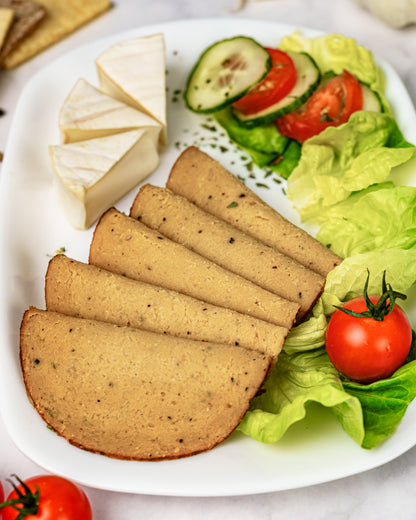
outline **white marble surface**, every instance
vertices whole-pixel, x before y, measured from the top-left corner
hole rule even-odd
[[[412,99],[416,104],[416,68],[414,64],[414,52],[416,48],[416,25],[398,31],[387,26],[350,0],[268,0],[249,2],[241,10],[233,11],[238,0],[116,0],[114,8],[99,19],[15,70],[0,73],[0,106],[8,112],[0,121],[0,150],[7,153],[6,142],[16,103],[25,84],[34,73],[50,61],[76,46],[115,32],[158,22],[191,18],[228,16],[271,20],[296,25],[301,25],[329,32],[339,32],[352,37],[390,62],[396,69],[409,91]],[[203,498],[165,497],[121,494],[87,488],[86,492],[92,504],[95,520],[179,519],[183,520],[235,518],[239,520],[286,518],[293,520],[341,520],[364,518],[368,520],[393,518],[398,519],[414,519],[416,514],[416,497],[414,490],[416,479],[416,447],[397,459],[379,468],[351,477],[328,483],[300,489],[262,495],[221,498]],[[25,478],[44,471],[37,466],[15,448],[0,419],[0,479],[4,479],[14,472]]]

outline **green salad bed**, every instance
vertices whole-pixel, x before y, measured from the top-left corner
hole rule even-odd
[[[390,377],[368,384],[353,382],[339,373],[331,363],[325,349],[325,334],[328,322],[336,307],[356,296],[362,295],[367,273],[371,273],[368,294],[379,294],[384,271],[393,289],[407,294],[416,281],[416,187],[395,185],[393,168],[415,159],[415,147],[403,137],[385,95],[385,77],[370,52],[351,39],[336,34],[309,39],[296,32],[281,41],[279,48],[287,52],[306,52],[315,62],[323,75],[329,72],[339,74],[346,69],[376,94],[383,109],[377,111],[361,110],[354,112],[346,123],[330,127],[301,143],[280,134],[274,122],[252,125],[246,125],[234,117],[231,106],[223,106],[213,115],[232,141],[247,152],[257,166],[270,170],[287,180],[286,193],[304,223],[313,225],[318,229],[317,238],[345,260],[328,275],[325,289],[308,320],[291,330],[274,370],[264,386],[265,392],[255,398],[238,429],[261,442],[274,443],[282,437],[291,425],[305,417],[308,403],[316,402],[330,409],[350,437],[365,449],[373,448],[393,433],[416,394],[416,341],[414,332],[412,346],[406,362]]]

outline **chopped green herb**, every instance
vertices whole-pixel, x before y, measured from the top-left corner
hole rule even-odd
[[[58,254],[62,254],[66,252],[66,248],[64,247],[60,247],[60,248],[55,250],[53,254],[48,254],[45,256],[49,257],[52,257]]]
[[[238,206],[238,203],[234,201],[230,203],[227,207],[228,208],[233,208]]]
[[[254,166],[254,163],[251,161],[245,165],[247,170],[250,171],[252,171]]]
[[[216,132],[217,130],[217,128],[215,126],[206,124],[202,124],[201,126],[206,129],[212,132]]]

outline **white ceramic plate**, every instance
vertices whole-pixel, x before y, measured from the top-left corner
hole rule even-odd
[[[195,144],[223,162],[232,172],[248,176],[239,153],[223,152],[218,146],[218,133],[212,131],[208,121],[185,110],[178,90],[182,89],[189,70],[202,50],[216,40],[239,34],[255,37],[265,45],[276,46],[284,35],[290,34],[296,28],[273,23],[230,18],[183,21],[142,28],[109,37],[76,49],[43,69],[29,82],[20,99],[11,130],[2,171],[1,199],[0,332],[1,337],[0,380],[1,411],[9,433],[19,449],[45,469],[89,486],[118,491],[163,495],[210,496],[253,494],[300,487],[341,478],[381,465],[400,455],[415,444],[416,406],[412,404],[394,435],[372,452],[361,449],[348,437],[328,411],[312,405],[306,420],[294,425],[278,444],[264,445],[236,432],[212,451],[182,460],[163,462],[135,462],[115,460],[75,448],[47,428],[27,399],[19,366],[19,328],[23,313],[30,304],[44,309],[44,277],[50,256],[64,246],[67,255],[86,262],[92,231],[74,231],[66,221],[57,203],[53,186],[53,175],[48,154],[48,145],[59,142],[57,122],[60,106],[78,78],[82,76],[97,86],[94,59],[112,44],[133,37],[163,32],[166,38],[168,80],[170,144],[163,153],[160,168],[147,180],[154,184],[164,185],[173,162],[186,145]],[[387,77],[387,96],[392,103],[400,126],[408,139],[416,142],[414,108],[399,78],[386,63],[381,62]],[[258,188],[252,178],[247,181],[252,188],[294,222],[299,222],[278,185],[269,178],[264,180],[257,171],[257,180],[269,184],[270,190]],[[395,173],[405,184],[415,184],[414,164]],[[136,189],[116,205],[122,211],[129,211]],[[303,29],[307,36],[316,36],[315,32]],[[227,141],[220,138],[220,144],[228,145]],[[412,321],[416,323],[413,307]]]

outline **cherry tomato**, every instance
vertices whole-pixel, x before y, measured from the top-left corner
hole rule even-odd
[[[3,520],[15,520],[18,518],[23,518],[27,520],[92,520],[92,510],[88,499],[84,492],[76,485],[70,481],[61,477],[52,475],[41,475],[26,479],[24,482],[16,477],[19,483],[9,495],[6,502],[17,499],[18,503],[15,504],[15,508],[10,505],[0,510],[0,516],[3,512]],[[23,494],[23,499],[18,494],[16,490]],[[37,497],[37,491],[40,493]]]
[[[276,103],[285,97],[292,89],[296,83],[297,75],[296,69],[290,56],[286,53],[278,49],[266,48],[271,57],[272,63],[271,69],[263,80],[253,87],[240,99],[233,103],[233,107],[245,115],[256,113]]]
[[[370,317],[358,317],[350,315],[339,309],[332,314],[327,328],[325,340],[327,353],[332,363],[339,372],[351,379],[361,383],[368,383],[388,377],[403,364],[410,351],[412,340],[412,330],[406,314],[398,305],[394,303],[393,310],[380,321]],[[367,306],[364,296],[359,296],[346,303],[343,307],[357,313],[361,313],[367,311]],[[376,296],[367,296],[374,305],[379,301],[380,297]]]
[[[311,137],[320,133],[326,128],[330,126],[337,126],[343,123],[347,122],[352,113],[363,108],[363,98],[361,86],[358,80],[351,74],[347,71],[344,72],[328,81],[328,83],[314,92],[305,104],[298,109],[276,120],[276,124],[278,129],[281,134],[302,142]]]
[[[3,487],[1,481],[0,484],[0,502],[1,504],[4,500],[4,492]],[[1,509],[0,512],[0,519],[2,515],[1,514]]]

